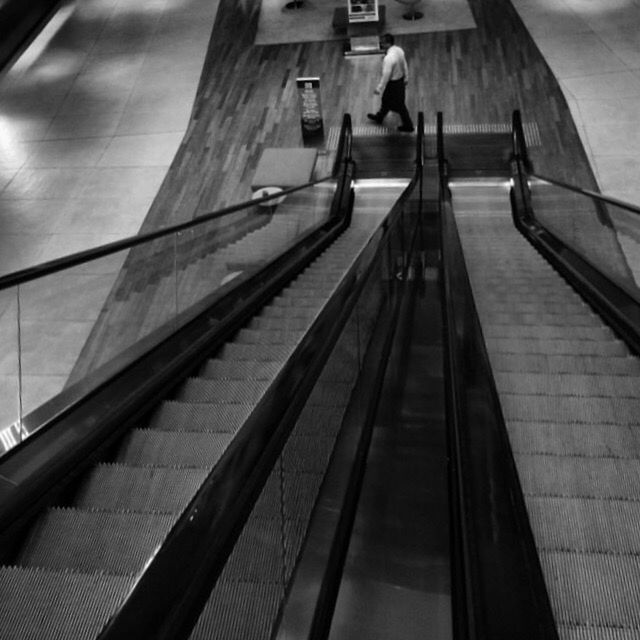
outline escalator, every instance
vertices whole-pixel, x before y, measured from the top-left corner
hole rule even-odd
[[[354,202],[346,140],[342,170],[332,208],[351,206],[345,231],[329,217],[286,237],[287,254],[263,268],[266,256],[248,255],[258,281],[254,288],[240,286],[240,312],[232,305],[229,322],[205,313],[202,321],[189,317],[181,339],[160,340],[157,350],[167,349],[179,364],[168,368],[162,355],[151,354],[125,366],[112,391],[110,383],[98,384],[86,399],[94,407],[65,410],[2,458],[2,567],[0,571],[0,619],[2,638],[185,637],[194,623],[193,638],[208,637],[212,625],[221,637],[263,637],[278,612],[320,483],[367,343],[380,309],[387,305],[386,274],[398,251],[391,240],[402,214],[398,201],[409,180],[360,188]],[[142,313],[165,308],[173,297],[166,278],[153,276],[154,285],[166,293],[147,296],[145,286],[123,287],[118,280],[108,302],[122,334],[123,304],[145,297]],[[252,598],[263,605],[259,616],[229,615],[229,609]],[[225,247],[219,251],[235,279],[243,280],[247,264],[239,265]],[[195,338],[198,323],[222,338]],[[272,273],[278,288],[260,283],[263,271]],[[286,267],[295,276],[282,275],[284,257],[295,265]],[[168,282],[188,278],[186,267],[179,278],[170,274]],[[272,216],[292,217],[286,206]],[[60,395],[70,395],[81,382],[76,382]],[[112,414],[102,426],[100,409]],[[207,296],[199,292],[194,300],[201,305]],[[129,388],[137,378],[141,391]],[[223,283],[222,306],[228,305]],[[136,264],[130,254],[124,266]],[[98,361],[109,371],[113,363]],[[95,340],[88,352],[96,354]],[[208,598],[213,582],[217,591]]]
[[[366,179],[346,178],[339,200],[353,205],[348,229],[328,232],[325,220],[286,237],[288,267],[254,251],[257,264],[239,260],[230,244],[218,247],[227,269],[203,254],[179,277],[196,307],[209,300],[193,283],[207,274],[222,282],[223,307],[229,285],[237,284],[248,307],[231,305],[230,321],[204,314],[202,325],[220,338],[198,338],[199,316],[188,321],[178,342],[165,341],[176,366],[153,354],[126,366],[113,391],[99,384],[88,397],[94,408],[66,412],[0,461],[0,517],[4,566],[0,570],[0,625],[2,638],[266,638],[421,637],[427,627],[441,638],[586,638],[618,631],[632,638],[638,627],[635,589],[638,583],[636,444],[638,361],[619,336],[634,312],[620,304],[611,331],[591,309],[604,301],[586,303],[565,281],[578,280],[579,262],[556,238],[534,230],[544,244],[536,248],[513,226],[513,210],[521,211],[520,231],[531,231],[534,205],[558,199],[516,188],[518,175],[505,181],[504,137],[486,142],[480,155],[486,168],[470,163],[447,179],[442,127],[439,120],[438,157],[425,161],[422,134],[413,155],[420,169],[407,189],[411,139],[392,154],[395,167],[385,166],[363,139],[352,142]],[[610,211],[594,210],[616,252],[609,270],[623,278],[618,297],[633,288],[633,270],[626,269]],[[112,299],[118,315],[145,287],[116,285]],[[162,310],[173,289],[154,275],[164,293],[145,298]],[[87,342],[87,354],[109,333],[106,321]],[[253,225],[258,238],[270,225],[281,229],[276,207],[268,224]],[[576,206],[569,221],[556,218],[556,233],[575,228]],[[253,290],[248,272],[253,267],[260,276]],[[552,183],[531,177],[532,190]],[[561,275],[553,255],[571,267]],[[499,161],[490,160],[492,144],[499,147]],[[135,395],[129,387],[134,379],[143,380]],[[110,415],[101,427],[97,409]],[[586,247],[581,225],[576,244]]]
[[[640,360],[513,226],[508,184],[466,186],[452,182],[452,202],[490,361],[534,536],[560,636],[565,637],[596,627],[600,633],[612,633],[614,629],[638,630],[637,598],[640,573],[637,561],[639,513],[636,500],[640,490],[637,472],[638,449],[633,431],[639,417]]]
[[[637,230],[639,209],[534,173],[527,152],[518,111],[514,113],[512,174],[449,178],[447,184],[476,312],[498,407],[523,502],[524,520],[528,523],[552,613],[547,632],[565,638],[635,637],[640,630],[638,614],[640,575],[638,568],[638,450],[634,430],[638,423],[640,370],[638,355],[638,287],[628,249],[629,225]]]

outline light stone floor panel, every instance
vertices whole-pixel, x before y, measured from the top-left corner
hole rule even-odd
[[[562,87],[601,190],[605,194],[633,204],[640,204],[640,148],[638,144],[640,137],[640,0],[511,0]]]

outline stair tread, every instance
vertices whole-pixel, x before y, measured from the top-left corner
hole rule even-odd
[[[91,511],[76,509],[54,509],[46,510],[32,529],[17,559],[18,565],[56,569],[70,569],[84,572],[101,571],[123,575],[134,574],[140,571],[165,537],[176,520],[177,515]]]
[[[52,631],[50,636],[67,640],[98,637],[106,623],[121,604],[123,598],[135,583],[135,577],[103,574],[88,574],[15,567],[1,567],[0,572],[0,637],[10,640],[42,640],[44,628]]]

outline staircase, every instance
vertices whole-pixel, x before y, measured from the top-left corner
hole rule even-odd
[[[475,299],[545,579],[561,639],[568,640],[640,637],[640,442],[635,432],[640,420],[640,363],[580,298],[516,230],[512,225],[507,184],[497,181],[452,181],[453,204]]]

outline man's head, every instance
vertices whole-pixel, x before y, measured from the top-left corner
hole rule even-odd
[[[394,39],[393,35],[389,33],[386,33],[381,36],[380,41],[380,45],[382,49],[386,51],[388,49],[394,44]]]

